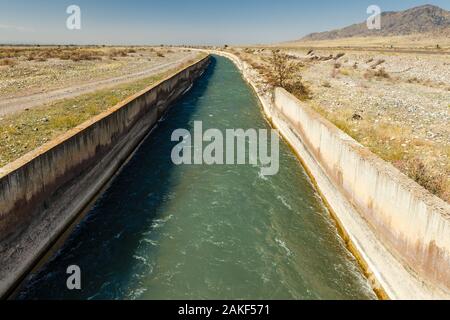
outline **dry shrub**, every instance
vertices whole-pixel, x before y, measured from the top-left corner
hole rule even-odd
[[[286,83],[284,88],[289,92],[298,98],[298,99],[303,101],[311,99],[311,92],[308,86],[307,86],[303,83],[302,79],[299,75],[296,79],[291,80]]]
[[[0,60],[0,66],[4,66],[13,67],[17,64],[17,61],[14,60],[9,58],[5,58],[5,59]]]
[[[271,66],[272,70],[271,76],[269,80],[273,85],[284,88],[287,82],[295,77],[295,75],[299,68],[298,64],[290,60],[286,54],[282,53],[278,50],[274,50],[270,59],[269,62]]]
[[[113,49],[109,51],[109,58],[113,60],[117,57],[127,57],[129,53],[129,50],[117,49]],[[129,49],[132,50],[134,49]]]
[[[164,58],[165,56],[163,53],[159,52],[157,54],[158,57]]]
[[[419,159],[416,158],[396,163],[397,167],[420,185],[432,193],[443,198],[444,198],[445,186],[445,177],[441,174],[437,174],[433,173],[431,169],[427,167],[423,161]]]
[[[340,72],[342,75],[349,76],[351,74],[350,70],[342,68],[341,70],[340,68]]]
[[[385,79],[390,79],[391,77],[387,71],[383,68],[379,68],[381,69],[375,71],[369,70],[364,74],[364,77],[367,79],[377,78],[380,79],[384,78]]]
[[[79,61],[83,61],[100,60],[101,55],[97,52],[95,51],[89,51],[82,50],[74,52],[70,55],[70,60],[77,62]]]
[[[375,77],[382,78],[384,78],[389,79],[390,77],[390,76],[384,68],[381,68],[375,72]]]
[[[71,60],[75,62],[85,60],[99,60],[105,53],[99,50],[94,50],[75,48],[69,48],[63,49],[60,47],[56,48],[51,48],[28,50],[26,58],[29,62],[34,60],[43,62],[50,59]]]
[[[12,59],[20,57],[25,50],[21,49],[9,48],[3,48],[1,49],[0,50],[0,59],[8,58]]]
[[[406,81],[409,83],[420,83],[420,80],[416,77],[412,77],[414,78],[410,78]]]
[[[298,73],[302,65],[287,55],[278,50],[274,50],[269,61],[271,69],[266,74],[267,80],[271,85],[281,87],[285,89],[301,100],[306,100],[311,98],[311,91],[303,82],[302,77]]]

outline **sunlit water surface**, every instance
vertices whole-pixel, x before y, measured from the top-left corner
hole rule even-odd
[[[174,166],[171,161],[171,150],[177,142],[170,142],[173,129],[182,128],[193,130],[194,121],[203,121],[204,129],[260,128],[268,129],[259,107],[258,101],[233,64],[224,58],[214,57],[210,67],[189,92],[173,106],[169,113],[100,198],[62,247],[37,273],[30,277],[18,295],[22,299],[277,299],[371,299],[375,297],[357,264],[345,247],[328,212],[297,159],[286,144],[280,143],[280,171],[276,176],[265,177],[260,174],[260,168],[251,165],[199,166]],[[71,265],[79,265],[82,273],[82,291],[69,291],[66,286],[66,268]]]

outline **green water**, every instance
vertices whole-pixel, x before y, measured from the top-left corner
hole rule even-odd
[[[210,67],[192,89],[173,108],[96,203],[59,251],[36,273],[28,279],[17,298],[24,299],[230,299],[371,299],[375,297],[355,261],[345,247],[330,216],[297,159],[284,143],[280,143],[280,171],[276,176],[261,177],[259,167],[250,165],[174,166],[169,155],[176,142],[170,142],[173,129],[182,128],[193,130],[194,121],[203,121],[204,129],[269,128],[261,114],[257,99],[233,64],[224,58],[214,57]],[[69,291],[66,287],[66,270],[69,265],[79,265],[82,273],[82,291]]]

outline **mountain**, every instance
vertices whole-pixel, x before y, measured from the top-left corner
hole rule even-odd
[[[365,21],[359,24],[355,24],[344,28],[326,32],[313,33],[301,39],[301,41],[330,40],[343,38],[358,37],[385,36],[397,36],[428,33],[439,34],[450,34],[450,12],[436,6],[430,5],[426,5],[398,12],[383,12],[381,15],[381,30],[369,30]]]

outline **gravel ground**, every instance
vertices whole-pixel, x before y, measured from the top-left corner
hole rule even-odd
[[[112,57],[108,56],[108,50],[118,50],[120,49],[109,48],[104,50],[106,54],[99,60],[84,60],[80,61],[64,60],[52,58],[42,62],[37,60],[29,61],[25,55],[13,60],[17,63],[13,66],[0,66],[0,99],[4,99],[20,97],[69,87],[140,72],[141,70],[149,69],[162,64],[179,60],[190,53],[184,50],[172,49],[136,48],[134,53],[130,53],[126,56],[116,56]],[[159,53],[164,56],[158,56]]]

